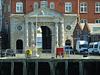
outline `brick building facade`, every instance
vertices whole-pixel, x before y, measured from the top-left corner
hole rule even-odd
[[[48,27],[46,28],[50,30],[51,30],[52,35],[51,33],[52,42],[50,43],[52,47],[51,48],[51,49],[55,49],[55,47],[62,47],[66,45],[72,45],[73,47],[73,32],[78,21],[80,24],[80,25],[85,23],[86,22],[90,23],[99,24],[100,22],[100,1],[98,0],[4,0],[4,4],[3,8],[6,14],[3,13],[4,18],[3,21],[3,30],[5,30],[5,28],[8,32],[8,37],[9,47],[12,48],[16,49],[16,42],[19,42],[17,41],[18,39],[20,43],[22,39],[23,48],[24,50],[25,46],[28,46],[31,41],[29,41],[28,33],[29,34],[30,34],[28,29],[26,29],[28,25],[33,26],[34,33],[31,33],[31,39],[33,38],[35,41],[35,28],[36,22],[35,17],[36,19],[36,12],[38,15],[38,26],[41,26],[42,29],[43,26],[43,31],[45,28],[44,26]],[[16,28],[22,28],[22,31],[16,30]],[[8,31],[6,27],[4,26],[8,25]],[[10,12],[8,12],[8,7],[10,10]],[[43,32],[45,32],[44,36],[46,34],[46,31]],[[32,37],[33,35],[34,37],[34,38]],[[57,31],[56,29],[57,27]],[[55,39],[56,38],[58,39]],[[28,44],[25,44],[26,43]]]

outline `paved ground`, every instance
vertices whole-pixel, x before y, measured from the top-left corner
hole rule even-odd
[[[57,56],[57,58],[56,57],[56,55],[52,54],[52,56],[49,52],[48,54],[43,53],[39,55],[41,56],[37,59],[51,59],[51,57],[54,57],[57,59],[100,59],[100,55],[88,55],[88,57],[83,57],[83,55],[75,55],[71,54],[70,56],[66,55],[68,56],[62,58],[62,56]],[[0,59],[20,59],[24,58],[25,60],[26,56],[25,58],[25,54],[16,54],[16,57],[9,57],[11,56],[7,57],[0,57]],[[34,55],[30,58],[35,59],[37,58],[35,57],[34,56]]]

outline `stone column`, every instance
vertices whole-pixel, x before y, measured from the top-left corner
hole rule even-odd
[[[58,23],[55,23],[55,42],[57,48],[58,46]]]
[[[28,43],[28,23],[25,23],[25,46],[26,46],[30,45]]]
[[[27,75],[26,63],[27,62],[23,61],[23,75]]]
[[[32,22],[31,27],[31,41],[35,40],[34,39],[34,24]]]
[[[68,75],[68,61],[65,61],[65,75]]]
[[[14,75],[14,63],[15,62],[11,61],[11,75]]]
[[[35,62],[35,75],[38,75],[38,62]]]
[[[61,22],[61,27],[60,31],[61,29],[60,40],[60,46],[63,47],[64,45],[64,22]]]
[[[80,60],[79,63],[79,75],[83,75],[83,64]]]
[[[50,75],[55,75],[55,69],[57,65],[57,62],[49,62],[50,68]]]

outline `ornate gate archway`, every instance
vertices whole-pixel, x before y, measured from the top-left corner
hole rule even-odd
[[[41,26],[42,32],[42,52],[51,52],[51,46],[52,38],[51,33],[52,35],[50,28],[46,26]]]

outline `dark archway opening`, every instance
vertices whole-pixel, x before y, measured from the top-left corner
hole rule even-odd
[[[71,41],[70,40],[66,40],[65,45],[71,45]]]
[[[50,28],[49,28],[46,26],[41,26],[42,32],[42,52],[51,52],[51,44],[52,38],[51,33],[52,35]]]
[[[50,67],[49,63],[45,62],[39,62],[38,65],[39,66],[38,69],[38,75],[50,75]]]
[[[17,40],[16,45],[16,50],[17,48],[16,52],[21,53],[23,52],[23,41],[21,40]]]

